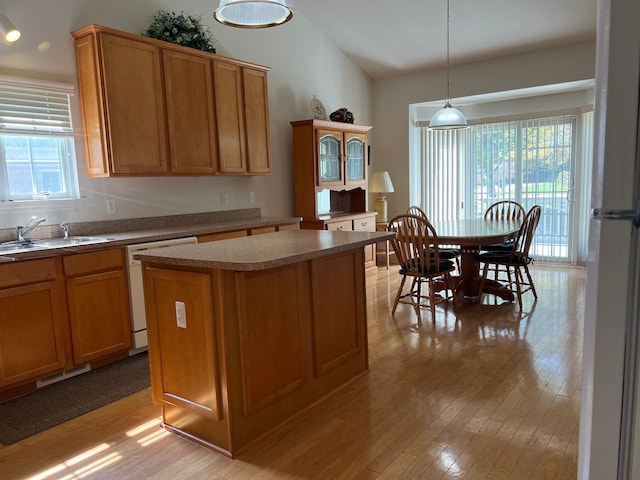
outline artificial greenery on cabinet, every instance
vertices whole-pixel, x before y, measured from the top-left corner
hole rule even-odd
[[[141,35],[212,53],[217,52],[213,45],[216,41],[212,33],[207,26],[201,23],[201,17],[195,17],[182,12],[178,14],[164,10],[158,10],[150,20],[147,30],[143,31]]]

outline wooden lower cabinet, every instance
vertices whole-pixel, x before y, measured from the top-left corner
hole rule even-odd
[[[300,227],[299,221],[295,223],[278,225],[274,226],[253,228],[246,230],[238,230],[198,235],[197,235],[198,243],[202,243],[221,240],[244,237],[250,235],[256,235],[260,234],[286,230],[298,230]]]
[[[59,259],[49,258],[0,265],[0,347],[0,388],[47,376],[64,370],[67,363],[66,347],[65,340],[68,335],[64,297],[64,286]]]
[[[153,397],[162,406],[164,428],[233,457],[258,438],[356,378],[368,369],[366,331],[365,281],[362,248],[263,270],[245,271],[187,268],[143,262]],[[184,321],[179,324],[177,311],[184,304]]]
[[[128,291],[124,260],[124,253],[122,248],[64,256],[63,261],[66,278],[66,289],[74,364],[79,365],[122,352],[127,352],[131,346],[131,333]]]
[[[313,229],[322,228],[332,231],[376,231],[375,213],[366,213],[368,214],[347,215],[334,218],[327,220],[307,222],[303,222],[303,228],[309,228]],[[364,257],[365,271],[367,275],[373,275],[377,272],[376,253],[376,245],[372,244],[364,247]]]

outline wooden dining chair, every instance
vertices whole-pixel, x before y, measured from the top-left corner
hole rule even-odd
[[[444,247],[440,247],[439,250],[440,258],[447,260],[454,260],[458,271],[460,271],[460,260],[459,260],[461,253],[459,249],[455,248]],[[425,212],[418,206],[410,206],[407,210],[407,215],[413,215],[429,220]]]
[[[486,210],[484,214],[484,220],[501,220],[522,221],[525,216],[525,210],[523,206],[517,202],[509,200],[503,200],[491,204]],[[511,251],[514,245],[513,240],[507,242],[483,246],[482,251]]]
[[[525,215],[525,210],[523,206],[517,202],[509,200],[503,200],[491,204],[486,210],[483,217],[488,220],[500,219],[505,220],[517,220],[521,221]]]
[[[509,289],[517,298],[520,310],[522,310],[522,295],[528,291],[532,292],[536,301],[538,297],[528,266],[533,260],[529,252],[540,219],[541,209],[540,205],[535,205],[527,212],[517,235],[510,250],[504,251],[489,251],[481,254],[477,257],[483,266],[482,277],[477,300],[481,301],[484,287],[489,271],[494,270],[495,278],[499,280],[499,272],[506,273],[506,279],[503,279],[505,287]]]
[[[399,302],[415,306],[420,319],[420,307],[426,307],[430,309],[433,322],[435,322],[435,306],[451,297],[456,303],[456,298],[450,273],[455,270],[453,262],[440,257],[437,234],[434,228],[426,218],[414,215],[403,214],[395,217],[389,222],[389,231],[396,232],[396,237],[390,240],[400,266],[399,272],[402,277],[394,302],[392,313],[394,315]],[[449,291],[451,295],[444,295],[436,294],[434,284],[439,281],[445,292]],[[407,278],[412,278],[411,286],[405,294],[404,289]],[[423,283],[427,284],[428,292],[423,292]]]

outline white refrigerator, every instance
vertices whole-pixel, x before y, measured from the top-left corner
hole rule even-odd
[[[598,0],[594,150],[592,205],[594,209],[590,224],[589,256],[585,302],[584,346],[579,455],[578,462],[579,480],[640,479],[640,402],[638,374],[638,327],[639,317],[638,302],[640,253],[638,235],[640,188],[639,92],[640,88],[640,0]]]

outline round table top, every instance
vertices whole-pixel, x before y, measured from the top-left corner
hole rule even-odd
[[[521,221],[505,220],[486,220],[483,218],[471,219],[447,221],[438,222],[434,224],[438,237],[439,243],[466,246],[470,246],[474,245],[479,246],[497,243],[502,243],[515,237],[520,229]]]

